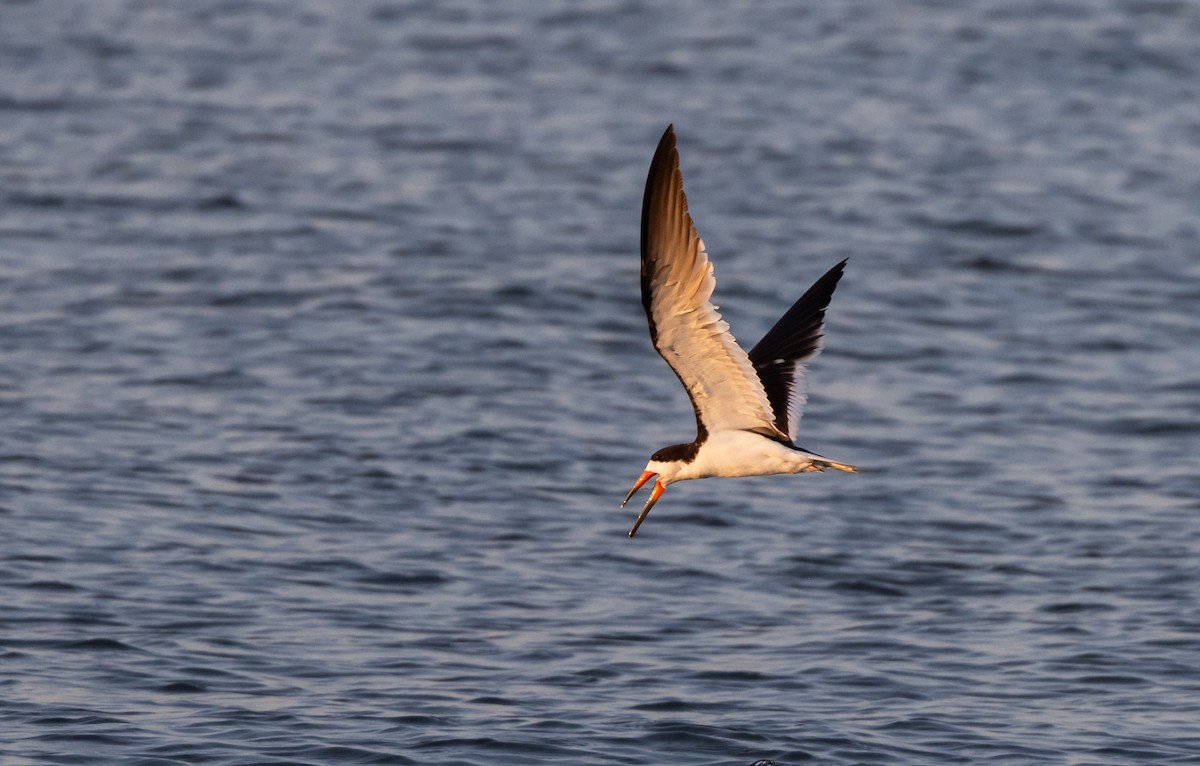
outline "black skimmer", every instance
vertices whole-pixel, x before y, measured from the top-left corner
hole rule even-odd
[[[666,447],[655,452],[623,502],[622,508],[649,479],[656,479],[649,498],[628,534],[633,536],[670,483],[689,479],[817,472],[832,468],[853,473],[856,467],[817,455],[796,445],[798,423],[806,397],[804,367],[822,348],[824,314],[847,261],[839,262],[807,290],[748,354],[739,346],[710,299],[715,283],[712,265],[688,212],[673,129],[669,124],[658,145],[646,181],[641,222],[641,294],[654,347],[673,370],[690,396],[698,425],[695,441]]]

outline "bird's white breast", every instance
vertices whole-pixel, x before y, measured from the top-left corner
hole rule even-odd
[[[797,473],[815,470],[810,455],[794,450],[774,441],[750,432],[728,430],[709,434],[693,461],[687,464],[673,477],[674,481],[689,479],[713,477],[731,477]]]

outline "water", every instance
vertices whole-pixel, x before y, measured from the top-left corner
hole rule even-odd
[[[1200,764],[1200,477],[1200,257],[1200,9],[1183,2],[858,2],[696,7],[689,3],[161,3],[5,2],[0,13],[0,702],[0,761],[6,764],[651,764]],[[803,424],[803,444],[864,472],[673,485],[634,541],[624,538],[637,509],[616,506],[654,448],[691,438],[692,413],[674,378],[650,348],[636,288],[640,184],[666,122],[676,123],[691,206],[717,266],[719,303],[740,338],[752,343],[821,272],[848,255]]]

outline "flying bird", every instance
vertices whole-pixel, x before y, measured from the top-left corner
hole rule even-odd
[[[822,348],[825,312],[847,261],[836,264],[807,290],[747,354],[736,341],[710,299],[715,285],[712,265],[687,209],[673,127],[669,124],[659,143],[646,178],[641,225],[641,295],[653,344],[688,392],[697,420],[697,436],[692,443],[671,445],[655,452],[623,502],[622,507],[653,477],[653,490],[628,535],[632,538],[670,483],[689,479],[817,472],[832,469],[854,473],[856,467],[817,455],[797,445],[798,423],[806,398],[805,367]]]

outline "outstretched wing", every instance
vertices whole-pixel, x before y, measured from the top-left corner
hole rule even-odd
[[[822,348],[825,311],[844,269],[846,259],[832,268],[806,291],[749,353],[749,357],[767,394],[775,419],[775,426],[793,442],[797,439],[798,424],[806,398],[805,364],[817,355]]]
[[[715,283],[712,267],[688,211],[672,126],[667,127],[652,161],[646,183],[641,225],[641,291],[653,345],[677,375],[692,401],[697,420],[698,438],[720,430],[751,430],[780,440],[787,437],[777,426],[769,398],[745,351],[739,347],[710,299]]]

